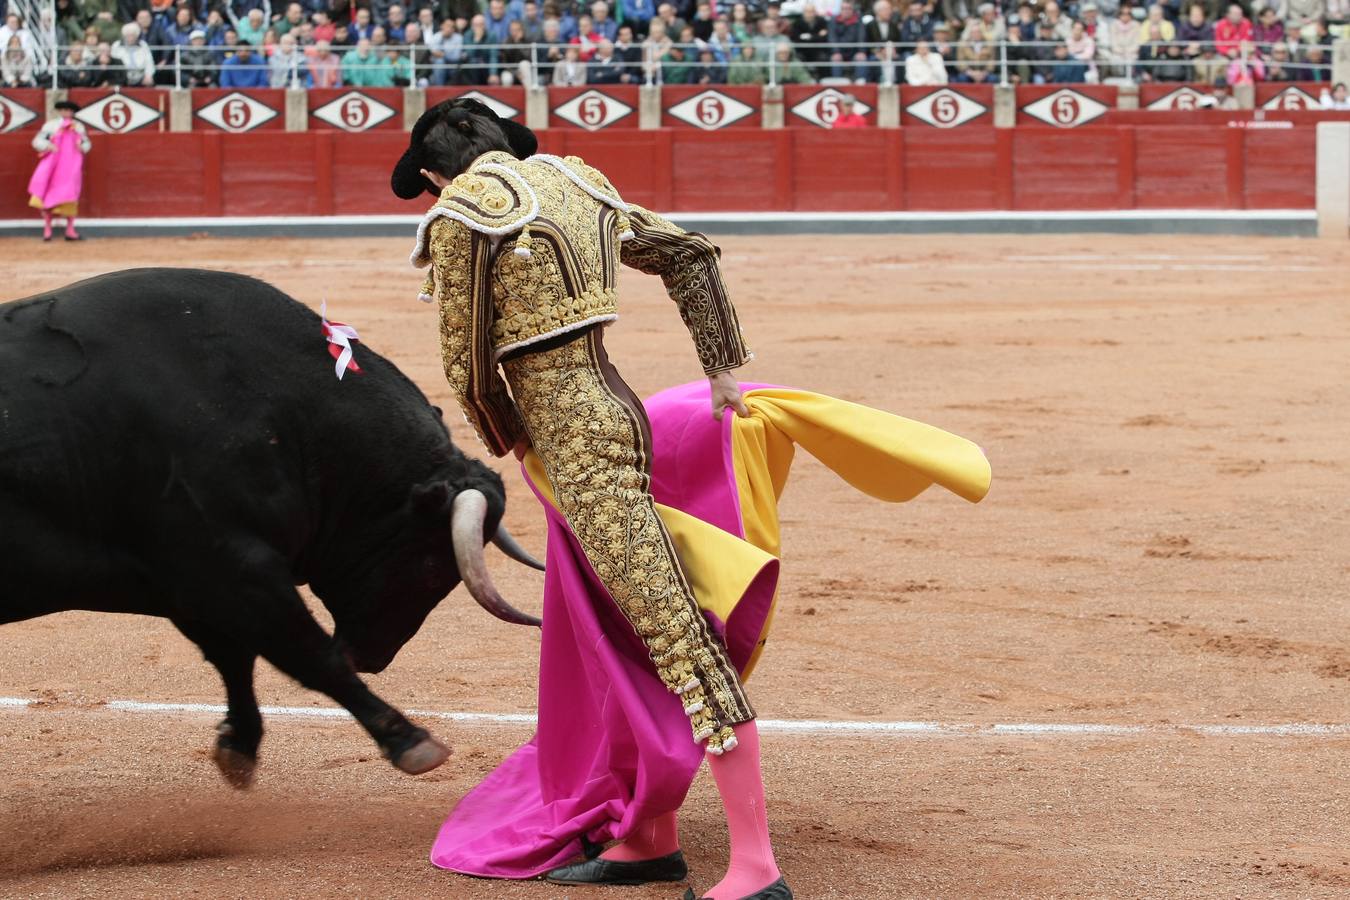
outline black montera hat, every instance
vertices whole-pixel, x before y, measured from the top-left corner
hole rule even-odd
[[[53,108],[57,110],[62,110],[67,109],[73,112],[77,112],[81,109],[80,105],[70,100],[66,99],[67,100],[59,100],[53,104]]]
[[[538,142],[533,131],[520,123],[500,117],[487,105],[475,99],[460,97],[442,102],[424,112],[412,129],[409,146],[395,166],[391,175],[391,187],[395,195],[403,199],[413,199],[424,191],[436,197],[440,193],[420,172],[427,167],[422,145],[431,128],[453,111],[461,110],[493,120],[503,129],[512,153],[518,158],[525,159],[537,152]]]

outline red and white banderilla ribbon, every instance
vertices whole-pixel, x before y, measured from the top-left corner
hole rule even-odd
[[[350,326],[339,322],[330,322],[326,316],[326,299],[321,306],[323,333],[329,344],[329,351],[336,361],[335,366],[336,377],[341,381],[346,371],[363,372],[353,359],[354,354],[350,342],[360,340],[356,330]]]

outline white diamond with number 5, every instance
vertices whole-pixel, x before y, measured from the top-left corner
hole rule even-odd
[[[235,133],[247,132],[277,117],[277,111],[253,98],[238,92],[233,92],[197,110],[196,115],[216,128]]]
[[[452,99],[466,98],[479,101],[485,105],[501,118],[508,119],[513,119],[519,114],[519,110],[512,106],[498,99],[478,91],[471,91]]]
[[[37,117],[36,113],[30,109],[0,94],[0,133],[6,133],[20,128]]]
[[[1048,124],[1063,128],[1071,128],[1080,126],[1098,118],[1107,112],[1108,106],[1090,97],[1072,90],[1062,89],[1024,106],[1022,111],[1035,118]]]
[[[932,126],[944,128],[956,127],[984,114],[988,108],[984,105],[964,95],[952,90],[944,88],[924,96],[910,104],[906,109],[909,114]]]
[[[1192,110],[1200,108],[1200,101],[1209,95],[1188,87],[1183,87],[1168,93],[1147,105],[1148,110]]]
[[[832,88],[828,88],[811,95],[793,106],[791,112],[795,115],[822,128],[830,128],[842,112],[842,100],[845,94]],[[855,112],[865,116],[871,111],[871,107],[860,101],[855,101]]]
[[[387,120],[395,115],[395,111],[390,107],[359,92],[352,91],[316,109],[311,113],[318,119],[334,126],[350,132],[359,132],[367,130]]]
[[[76,113],[76,118],[88,125],[107,133],[126,133],[136,130],[161,118],[159,111],[128,96],[116,93],[108,95],[89,105],[84,107]]]
[[[755,112],[754,108],[734,98],[716,91],[708,90],[695,95],[669,108],[667,112],[677,119],[706,130],[715,130],[728,126],[749,116]]]
[[[1320,102],[1309,93],[1299,88],[1290,86],[1281,91],[1263,104],[1261,108],[1271,110],[1315,110],[1320,109]]]
[[[633,108],[626,104],[596,90],[587,90],[555,108],[554,114],[568,122],[591,131],[602,129],[632,114]]]

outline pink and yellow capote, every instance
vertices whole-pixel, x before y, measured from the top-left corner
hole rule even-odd
[[[609,596],[557,508],[541,462],[530,452],[521,466],[547,517],[548,535],[536,734],[459,802],[442,827],[430,853],[434,865],[473,876],[528,879],[582,855],[582,836],[596,845],[625,838],[638,823],[680,807],[703,759],[702,747],[692,741],[680,698],[668,692],[655,672],[645,646]],[[990,488],[991,468],[982,450],[971,441],[919,422],[808,391],[757,384],[742,385],[750,417],[711,417],[707,381],[664,390],[645,402],[654,444],[651,490],[701,608],[723,638],[732,661],[747,679],[763,652],[774,614],[781,542],[777,507],[799,446],[860,491],[885,502],[906,502],[936,483],[972,503],[981,500]]]

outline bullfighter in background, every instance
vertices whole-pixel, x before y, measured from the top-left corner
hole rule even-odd
[[[80,107],[72,101],[62,100],[54,104],[59,116],[46,122],[33,140],[32,146],[41,156],[28,185],[29,205],[42,212],[44,224],[43,241],[52,240],[53,218],[58,215],[66,219],[64,236],[67,241],[81,240],[75,224],[82,187],[84,157],[92,148],[85,126],[73,117]]]

